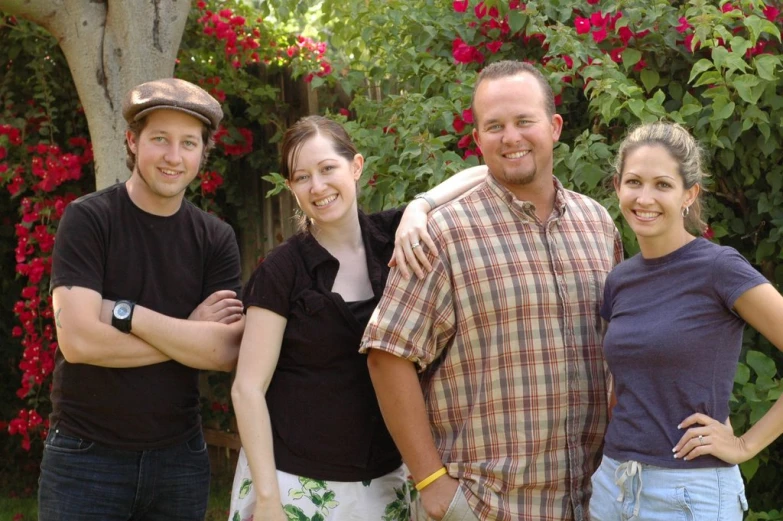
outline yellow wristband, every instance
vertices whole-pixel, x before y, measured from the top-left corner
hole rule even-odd
[[[447,470],[445,466],[439,469],[431,474],[415,485],[416,490],[420,491],[427,487],[443,475],[447,474]]]

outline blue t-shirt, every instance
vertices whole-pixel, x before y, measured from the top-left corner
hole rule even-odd
[[[604,342],[605,356],[614,378],[617,400],[606,435],[604,454],[619,461],[633,460],[665,468],[703,468],[729,465],[714,456],[702,456],[691,461],[675,460],[671,451],[684,432],[676,426],[690,415],[699,411],[723,423],[729,415],[728,403],[741,348],[744,320],[732,311],[735,302],[745,291],[768,282],[735,249],[716,245],[699,237],[669,255],[648,260],[639,255],[621,263],[609,274],[606,282],[601,314],[609,323]]]

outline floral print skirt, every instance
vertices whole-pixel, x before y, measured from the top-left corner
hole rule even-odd
[[[416,492],[405,467],[401,467],[379,478],[357,482],[344,482],[317,480],[277,471],[278,482],[283,508],[289,520],[306,521],[409,521],[414,518],[411,508],[411,502]],[[244,451],[240,451],[232,489],[229,521],[251,521],[256,501],[249,466]]]

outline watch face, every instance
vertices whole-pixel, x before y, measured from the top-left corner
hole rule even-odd
[[[131,308],[127,303],[120,303],[115,306],[114,311],[114,316],[118,319],[122,320],[126,319],[130,316]]]

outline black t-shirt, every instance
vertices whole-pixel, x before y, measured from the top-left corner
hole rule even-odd
[[[279,361],[266,395],[273,433],[274,452],[277,468],[282,471],[315,479],[342,481],[360,481],[380,477],[401,465],[401,459],[382,418],[369,375],[366,357],[358,353],[360,341],[372,311],[382,295],[389,272],[387,265],[394,248],[394,236],[402,211],[392,210],[367,216],[360,212],[359,218],[373,293],[371,301],[347,305],[340,295],[331,291],[340,263],[308,233],[298,234],[271,252],[250,278],[243,296],[245,307],[255,306],[267,309],[287,318]]]
[[[124,184],[116,185],[77,199],[68,206],[58,228],[53,255],[51,287],[76,286],[95,290],[108,300],[129,299],[140,305],[174,318],[186,318],[208,295],[220,289],[240,290],[241,278],[238,246],[231,226],[185,201],[175,215],[163,217],[146,213],[131,202]],[[186,440],[200,428],[198,370],[171,361],[142,367],[121,369],[68,363],[59,351],[56,355],[52,395],[53,409],[51,423],[74,435],[113,447],[136,450],[169,446]]]

